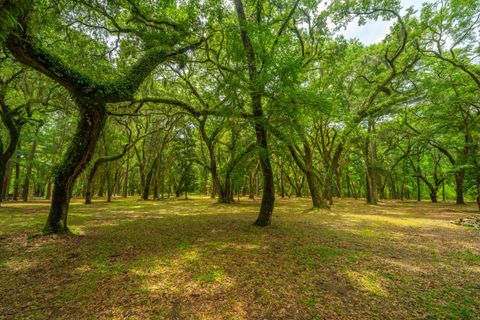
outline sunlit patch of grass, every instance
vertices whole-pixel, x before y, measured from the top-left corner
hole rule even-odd
[[[347,218],[351,221],[370,221],[380,223],[385,223],[399,226],[404,227],[424,227],[441,226],[445,228],[452,228],[456,227],[456,226],[445,221],[431,219],[425,218],[411,217],[411,215],[399,216],[391,215],[393,216],[379,215],[375,214],[375,212],[370,212],[372,213],[364,215],[358,214],[353,214],[345,213],[341,215],[345,218]]]
[[[185,251],[182,255],[182,260],[183,258],[186,262],[187,261],[191,262],[199,259],[200,255],[198,251],[196,250],[187,250],[189,251]]]
[[[213,282],[222,281],[220,280],[224,279],[225,275],[224,271],[221,269],[213,269],[215,270],[210,270],[206,272],[202,272],[195,275],[196,280],[202,282],[207,282],[205,283]]]
[[[347,271],[346,273],[348,277],[355,287],[359,288],[360,290],[375,294],[381,296],[387,296],[388,292],[383,288],[382,283],[382,278],[376,273],[372,271],[359,272],[351,271]]]

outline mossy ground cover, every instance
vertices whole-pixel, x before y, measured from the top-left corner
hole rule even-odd
[[[195,197],[191,200],[139,201],[135,199],[116,199],[111,203],[99,200],[88,206],[77,200],[72,201],[69,223],[74,236],[38,236],[48,211],[48,202],[5,203],[0,210],[0,318],[63,319],[376,319],[480,319],[480,230],[452,224],[452,220],[474,214],[474,206],[459,206],[449,203],[439,204],[385,201],[377,206],[369,206],[358,200],[341,200],[329,211],[312,211],[308,199],[277,200],[272,226],[261,228],[253,226],[260,202],[244,199],[232,205],[219,205],[209,198]]]

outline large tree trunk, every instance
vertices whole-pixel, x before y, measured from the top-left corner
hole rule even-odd
[[[235,0],[234,3],[239,24],[240,32],[244,49],[245,49],[249,79],[250,91],[253,115],[255,121],[256,141],[259,151],[260,165],[262,170],[263,180],[263,193],[260,211],[257,219],[254,224],[260,226],[268,226],[271,222],[271,217],[273,210],[275,198],[274,189],[274,179],[271,165],[267,139],[266,121],[268,121],[263,114],[262,105],[262,96],[263,88],[257,83],[258,69],[257,71],[255,52],[249,37],[247,27],[247,20],[242,1],[240,0]]]
[[[275,199],[274,188],[274,180],[273,173],[271,165],[269,152],[267,140],[267,133],[263,125],[263,124],[257,122],[255,126],[257,134],[257,144],[260,149],[260,161],[263,177],[263,190],[261,206],[259,214],[254,224],[260,226],[268,226],[271,222],[271,216],[273,212],[274,203]]]
[[[307,182],[311,196],[313,208],[328,208],[328,204],[326,202],[324,198],[320,193],[317,182],[314,180],[316,180],[313,173],[308,171],[306,173]]]
[[[67,218],[70,197],[73,185],[76,179],[91,159],[96,143],[103,128],[107,117],[105,104],[101,103],[97,103],[92,105],[81,105],[81,116],[73,139],[63,159],[61,164],[56,171],[55,175],[51,206],[47,221],[43,231],[45,234],[58,233],[68,233]]]

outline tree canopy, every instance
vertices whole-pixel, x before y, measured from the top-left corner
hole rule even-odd
[[[85,197],[87,205],[95,196],[138,196],[145,200],[198,193],[217,197],[220,203],[231,203],[242,197],[262,197],[256,226],[270,225],[276,197],[310,196],[314,208],[329,209],[339,197],[364,197],[369,205],[385,199],[453,199],[459,204],[476,200],[480,211],[480,7],[476,0],[428,1],[418,10],[403,8],[398,0],[339,0],[326,4],[308,0],[156,1],[126,0],[117,1],[1,0],[0,5],[0,117],[0,201],[44,197],[52,201],[44,233],[68,233],[67,217],[70,197]],[[338,31],[356,19],[363,25],[367,20],[391,20],[391,27],[384,39],[369,46],[341,35]]]

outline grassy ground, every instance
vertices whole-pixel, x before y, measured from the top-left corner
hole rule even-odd
[[[474,207],[410,202],[384,202],[378,206],[366,206],[361,201],[343,200],[337,203],[330,212],[309,210],[309,199],[278,200],[271,227],[259,228],[252,225],[259,206],[259,201],[245,200],[233,205],[218,205],[206,197],[187,201],[181,200],[146,202],[116,199],[113,203],[96,202],[88,207],[77,200],[72,203],[69,222],[75,235],[66,237],[35,237],[42,226],[48,209],[47,202],[7,203],[0,210],[0,318],[65,319],[376,319],[480,319],[480,231],[449,223],[454,219],[473,214]]]

